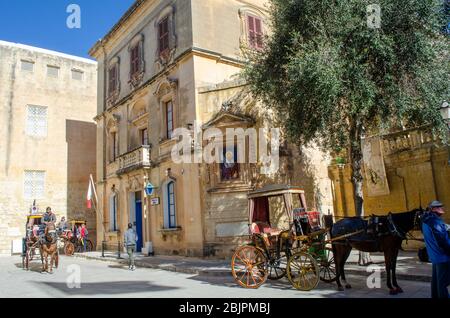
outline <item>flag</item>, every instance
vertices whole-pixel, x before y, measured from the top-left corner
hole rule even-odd
[[[89,182],[89,186],[87,194],[87,208],[90,209],[92,208],[93,192],[91,179]]]

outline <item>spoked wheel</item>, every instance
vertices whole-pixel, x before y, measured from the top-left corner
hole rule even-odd
[[[327,283],[331,283],[335,281],[336,279],[336,269],[335,265],[334,256],[332,249],[327,247],[323,251],[323,253],[318,260],[319,260],[320,270],[320,280]]]
[[[275,259],[271,260],[269,260],[268,265],[268,278],[271,280],[277,280],[282,278],[286,275],[287,261],[287,257],[285,252],[281,252],[279,258],[274,255]]]
[[[64,247],[64,252],[66,256],[72,256],[74,253],[75,252],[75,248],[74,244],[70,242],[66,242],[66,243]]]
[[[251,288],[255,289],[260,287],[268,278],[267,261],[265,255],[261,250],[253,246],[243,246],[238,248],[233,255],[231,264],[232,270],[232,274],[236,282],[241,286],[245,288]]]
[[[317,262],[311,254],[299,252],[291,256],[288,261],[287,268],[287,276],[293,287],[299,290],[305,291],[309,291],[313,289],[318,285],[319,281],[319,267]]]

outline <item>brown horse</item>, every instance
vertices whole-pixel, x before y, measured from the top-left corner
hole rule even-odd
[[[44,238],[40,245],[40,249],[41,257],[44,259],[42,272],[47,272],[51,274],[53,273],[53,266],[55,263],[55,267],[58,268],[58,254],[57,241],[56,228],[54,223],[48,223],[45,229]],[[50,255],[50,268],[48,262],[48,258]]]
[[[346,282],[344,270],[345,263],[349,256],[352,248],[365,252],[384,252],[385,264],[387,279],[387,283],[391,296],[404,291],[397,284],[396,273],[396,265],[399,249],[408,232],[419,226],[419,219],[422,213],[422,209],[417,209],[412,211],[400,213],[390,214],[387,216],[372,216],[369,221],[357,217],[345,218],[332,225],[331,236],[335,238],[346,235],[350,235],[341,240],[337,240],[333,242],[333,250],[336,267],[336,282],[340,291],[344,290],[341,284],[340,279],[342,278],[346,288],[351,288],[351,285]],[[359,233],[355,235],[351,235],[353,233]]]

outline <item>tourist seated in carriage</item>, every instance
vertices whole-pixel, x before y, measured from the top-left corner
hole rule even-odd
[[[58,234],[60,235],[63,234],[67,231],[68,231],[68,225],[65,217],[63,216],[60,221],[57,225]]]

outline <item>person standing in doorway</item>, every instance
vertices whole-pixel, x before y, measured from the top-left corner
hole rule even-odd
[[[138,237],[136,232],[133,228],[133,226],[130,222],[128,225],[128,229],[125,234],[124,238],[124,242],[126,247],[129,258],[129,270],[135,271],[134,270],[136,269],[135,265],[134,254],[136,250],[136,244],[138,240]]]
[[[422,230],[428,255],[432,265],[432,269],[431,298],[449,298],[447,286],[450,285],[450,240],[446,225],[442,218],[444,212],[444,208],[442,203],[438,201],[432,201],[429,206],[429,211],[425,213],[422,219]]]

